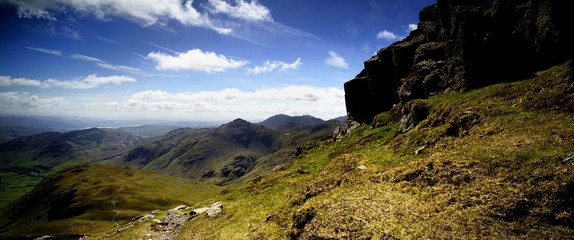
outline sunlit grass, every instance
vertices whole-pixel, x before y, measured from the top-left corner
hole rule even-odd
[[[417,101],[428,108],[429,116],[414,129],[404,134],[396,134],[398,127],[397,110],[381,114],[377,119],[376,128],[364,125],[340,142],[310,142],[306,151],[290,165],[246,185],[232,189],[221,197],[225,203],[224,214],[214,219],[203,217],[192,220],[185,227],[179,239],[447,239],[569,238],[574,234],[574,218],[571,206],[574,183],[574,165],[562,163],[561,159],[574,152],[574,120],[569,103],[564,104],[565,99],[572,101],[572,94],[567,92],[567,84],[564,80],[565,65],[539,73],[535,79],[518,82],[500,84],[469,92],[437,96],[430,99]],[[357,170],[357,165],[366,165],[366,170]],[[414,151],[424,146],[424,150],[417,155]],[[539,94],[542,90],[552,94]]]

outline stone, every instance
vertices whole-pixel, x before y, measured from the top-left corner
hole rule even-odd
[[[212,204],[207,211],[207,215],[210,217],[214,217],[220,215],[223,209],[223,207],[222,202],[216,202]]]
[[[426,147],[424,146],[421,147],[416,150],[415,151],[415,155],[418,155],[424,153],[424,151]]]
[[[566,157],[562,160],[562,163],[573,163],[574,161],[574,154],[572,154]]]
[[[401,133],[405,133],[416,127],[420,121],[424,120],[428,115],[428,111],[424,105],[414,102],[408,106],[406,106],[403,110],[403,117],[401,118],[398,131]]]
[[[189,206],[186,205],[181,205],[177,206],[171,209],[171,211],[176,211],[183,210]]]
[[[360,165],[356,168],[359,170],[364,170],[368,168],[364,165]]]

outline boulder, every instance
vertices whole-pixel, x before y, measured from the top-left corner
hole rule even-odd
[[[223,207],[222,202],[216,202],[212,204],[207,211],[207,215],[210,217],[214,217],[220,215],[223,209]]]

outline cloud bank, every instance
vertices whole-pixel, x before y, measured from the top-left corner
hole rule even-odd
[[[280,87],[259,89],[251,91],[246,91],[235,88],[228,88],[217,91],[177,92],[170,92],[159,90],[149,90],[136,92],[126,96],[113,96],[106,95],[108,100],[93,102],[94,94],[76,96],[72,98],[39,96],[25,92],[0,92],[0,108],[5,112],[21,113],[32,112],[42,112],[52,114],[68,114],[72,112],[83,115],[125,117],[131,118],[140,117],[161,116],[160,118],[191,119],[196,120],[216,120],[229,121],[238,117],[254,120],[260,120],[278,114],[301,115],[312,115],[326,120],[345,115],[344,92],[340,89],[332,87],[318,87],[297,85]]]

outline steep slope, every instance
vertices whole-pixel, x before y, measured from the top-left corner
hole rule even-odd
[[[574,92],[566,65],[541,72],[535,79],[497,85],[464,93],[436,96],[429,99],[412,101],[394,108],[377,116],[376,125],[363,125],[337,143],[330,140],[309,142],[305,151],[291,164],[241,186],[228,190],[216,199],[225,205],[221,216],[214,218],[199,216],[188,222],[178,239],[516,239],[570,239],[574,233],[574,160]],[[402,134],[399,130],[401,119],[408,119],[412,109],[424,110],[421,118]]]
[[[259,123],[258,124],[274,130],[278,130],[282,131],[289,130],[298,131],[305,130],[309,130],[320,125],[325,122],[324,120],[307,115],[301,116],[291,116],[283,114],[279,114],[271,117]]]
[[[51,235],[61,239],[78,239],[79,237],[107,231],[129,221],[136,216],[141,216],[155,209],[169,209],[181,204],[193,205],[197,202],[210,197],[219,191],[216,187],[192,183],[188,180],[138,170],[98,165],[78,165],[46,177],[33,191],[27,194],[17,202],[2,210],[2,217],[0,221],[0,238],[29,239],[46,235]]]

